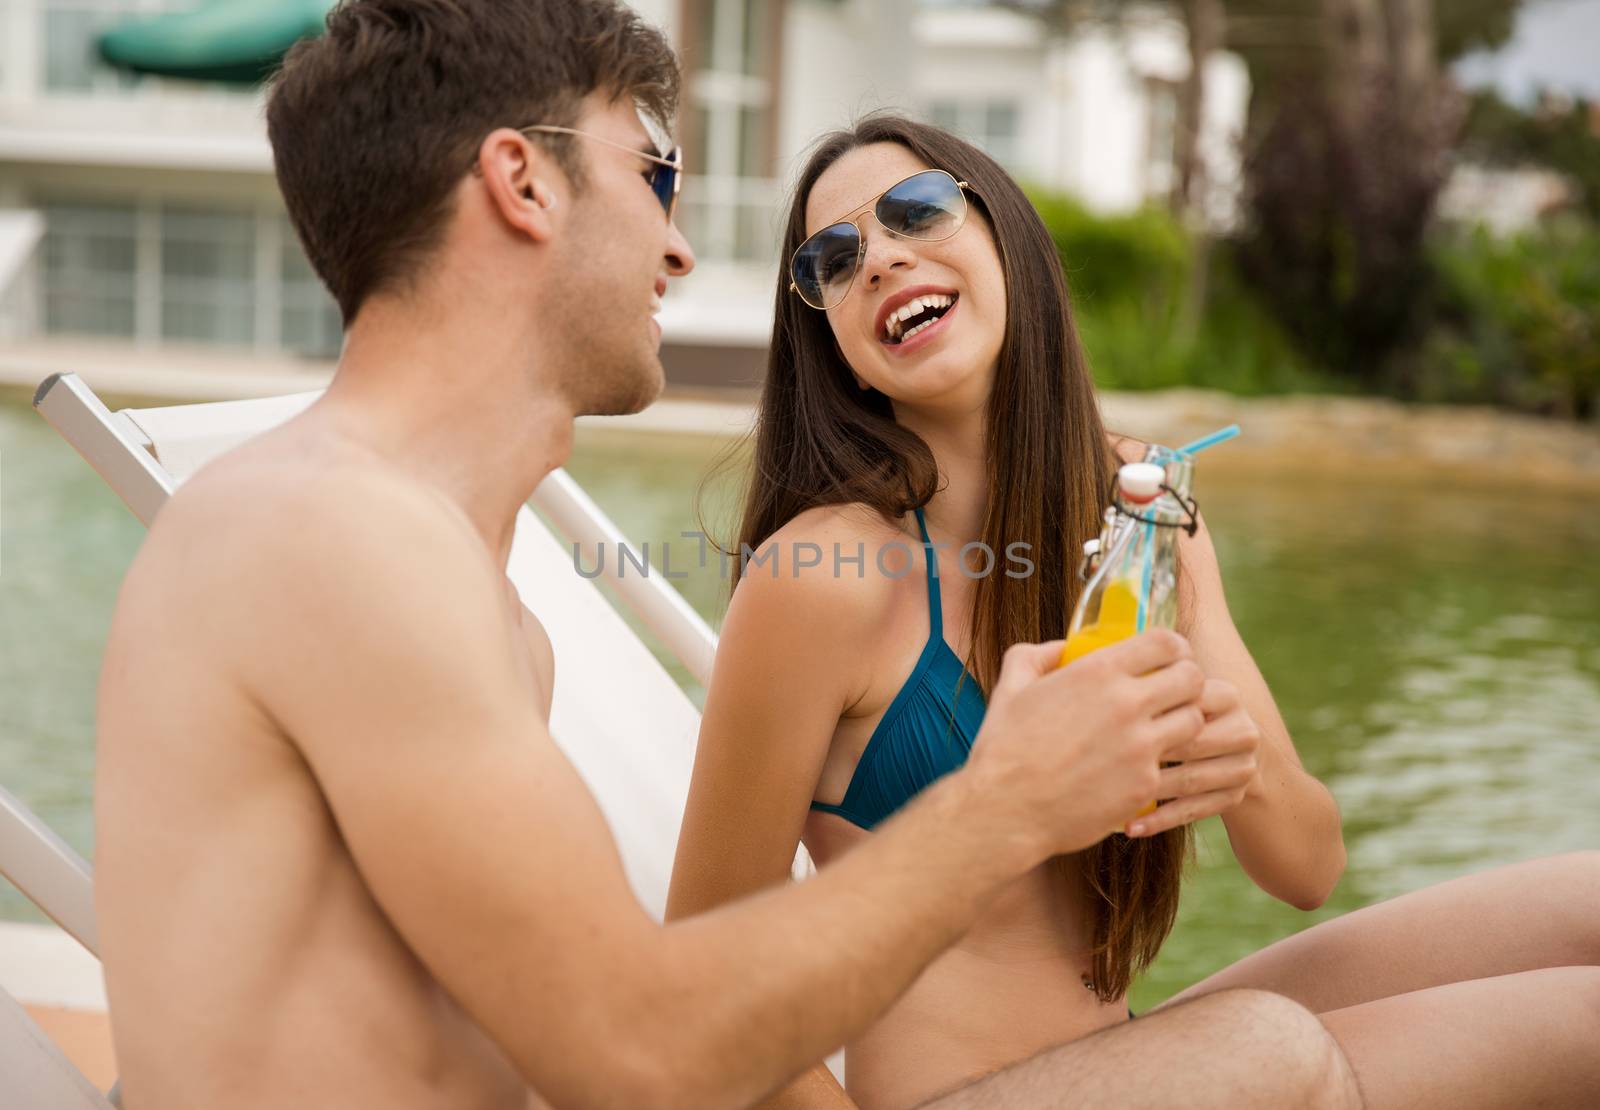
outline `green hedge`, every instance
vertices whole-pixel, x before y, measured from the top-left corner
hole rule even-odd
[[[1250,394],[1338,388],[1337,383],[1314,369],[1238,279],[1227,244],[1214,244],[1208,264],[1205,308],[1195,313],[1189,306],[1196,258],[1187,234],[1165,210],[1150,208],[1124,216],[1097,217],[1070,197],[1031,188],[1028,195],[1043,218],[1061,257],[1078,324],[1097,383],[1106,388],[1147,389],[1193,386]]]
[[[1482,401],[1587,420],[1600,416],[1600,226],[1574,217],[1510,239],[1495,239],[1483,230],[1438,236],[1431,254],[1440,289],[1433,322],[1419,355],[1420,377],[1426,399]]]
[[[1207,265],[1205,304],[1198,312],[1189,307],[1196,263],[1192,243],[1168,212],[1151,208],[1126,216],[1097,217],[1071,198],[1041,190],[1029,190],[1061,257],[1082,338],[1097,382],[1106,388],[1149,389],[1194,386],[1247,394],[1354,390],[1360,378],[1298,347],[1240,275],[1229,243],[1213,243]],[[1414,400],[1484,403],[1581,419],[1600,419],[1600,225],[1575,214],[1512,240],[1495,239],[1485,232],[1438,229],[1429,243],[1420,339],[1396,356],[1406,372],[1392,376]]]

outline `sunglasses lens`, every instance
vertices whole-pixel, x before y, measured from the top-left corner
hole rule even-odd
[[[882,226],[896,234],[915,239],[932,241],[951,237],[962,226],[966,213],[966,200],[957,182],[947,173],[935,170],[916,174],[887,190],[877,203],[875,214]]]
[[[826,228],[807,239],[797,251],[793,261],[791,276],[805,302],[817,308],[826,308],[838,303],[848,290],[859,258],[860,239],[858,230],[853,224],[841,223]]]
[[[656,197],[670,217],[673,211],[678,184],[679,171],[676,166],[662,166],[658,165],[651,180],[651,187]],[[676,163],[680,156],[679,150],[675,148],[666,156]]]

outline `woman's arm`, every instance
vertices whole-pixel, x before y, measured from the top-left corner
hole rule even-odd
[[[1262,890],[1300,909],[1312,910],[1327,900],[1343,871],[1346,859],[1337,805],[1328,789],[1304,769],[1266,683],[1232,621],[1225,601],[1220,571],[1210,536],[1202,519],[1194,537],[1180,536],[1180,630],[1188,637],[1197,661],[1208,676],[1229,681],[1238,689],[1241,704],[1259,730],[1258,775],[1242,802],[1221,814],[1233,851],[1245,871]]]
[[[735,592],[721,632],[668,899],[667,919],[694,915],[760,889],[788,881],[800,834],[839,718],[865,685],[860,657],[882,582],[834,575],[825,563],[793,577],[791,567],[753,568]],[[826,1067],[820,1064],[762,1105],[772,1110],[824,1110],[855,1106]],[[783,553],[799,542],[817,542],[827,551],[834,537],[815,534],[837,523],[837,512],[825,510],[806,514],[774,537]]]

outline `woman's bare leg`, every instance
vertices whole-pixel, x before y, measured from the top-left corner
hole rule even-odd
[[[1600,1099],[1600,967],[1547,969],[1450,984],[1382,999],[1322,1014],[1320,1018],[1344,1049],[1371,1110],[1459,1108],[1596,1107]]]
[[[1460,981],[1484,979],[1543,968],[1600,964],[1600,852],[1586,850],[1503,867],[1440,884],[1344,915],[1291,936],[1235,963],[1174,997],[1167,1006],[1223,989],[1259,989],[1284,994],[1319,1014]]]
[[[1280,1110],[1354,1110],[1362,1105],[1352,1072],[1334,1038],[1309,1011],[1279,996],[1253,991],[1227,991],[1105,1030],[1043,1053],[925,1105],[924,1110],[1013,1110],[1117,1107],[1126,1110],[1204,1110],[1208,1108]]]

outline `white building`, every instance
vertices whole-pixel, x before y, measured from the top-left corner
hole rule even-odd
[[[690,168],[679,217],[700,258],[698,271],[672,291],[663,318],[669,379],[679,386],[752,384],[758,379],[776,283],[776,242],[786,184],[815,135],[876,107],[892,106],[950,126],[979,142],[1024,180],[1075,192],[1098,211],[1124,211],[1165,193],[1171,181],[1173,90],[1189,66],[1179,26],[1151,16],[1122,34],[1094,30],[1066,42],[1045,42],[1036,22],[1010,12],[899,0],[634,0],[679,46],[688,76],[680,128]],[[323,372],[340,347],[339,318],[298,248],[276,193],[257,93],[122,76],[95,60],[95,35],[132,15],[188,6],[179,0],[0,0],[0,363],[33,374],[116,361],[211,363],[219,367],[305,365]],[[1242,131],[1249,88],[1238,58],[1212,58],[1203,137],[1217,223],[1230,220],[1238,173],[1232,138]]]
[[[1510,237],[1535,230],[1547,217],[1575,206],[1580,196],[1578,188],[1570,178],[1554,170],[1536,165],[1508,167],[1463,162],[1454,166],[1437,200],[1437,214],[1445,221],[1469,227],[1481,225],[1497,237]]]
[[[1150,201],[1163,202],[1175,183],[1175,136],[1179,87],[1189,76],[1190,64],[1183,25],[1158,9],[1128,14],[1119,26],[1090,25],[1067,39],[1046,40],[1037,21],[1012,11],[940,4],[926,8],[917,21],[915,86],[917,107],[935,122],[973,138],[1021,180],[1077,195],[1090,209],[1105,213],[1129,212]],[[1250,87],[1245,62],[1235,54],[1218,53],[1207,61],[1199,147],[1207,185],[1207,214],[1212,224],[1226,229],[1234,224],[1241,177],[1240,145],[1246,121]]]

